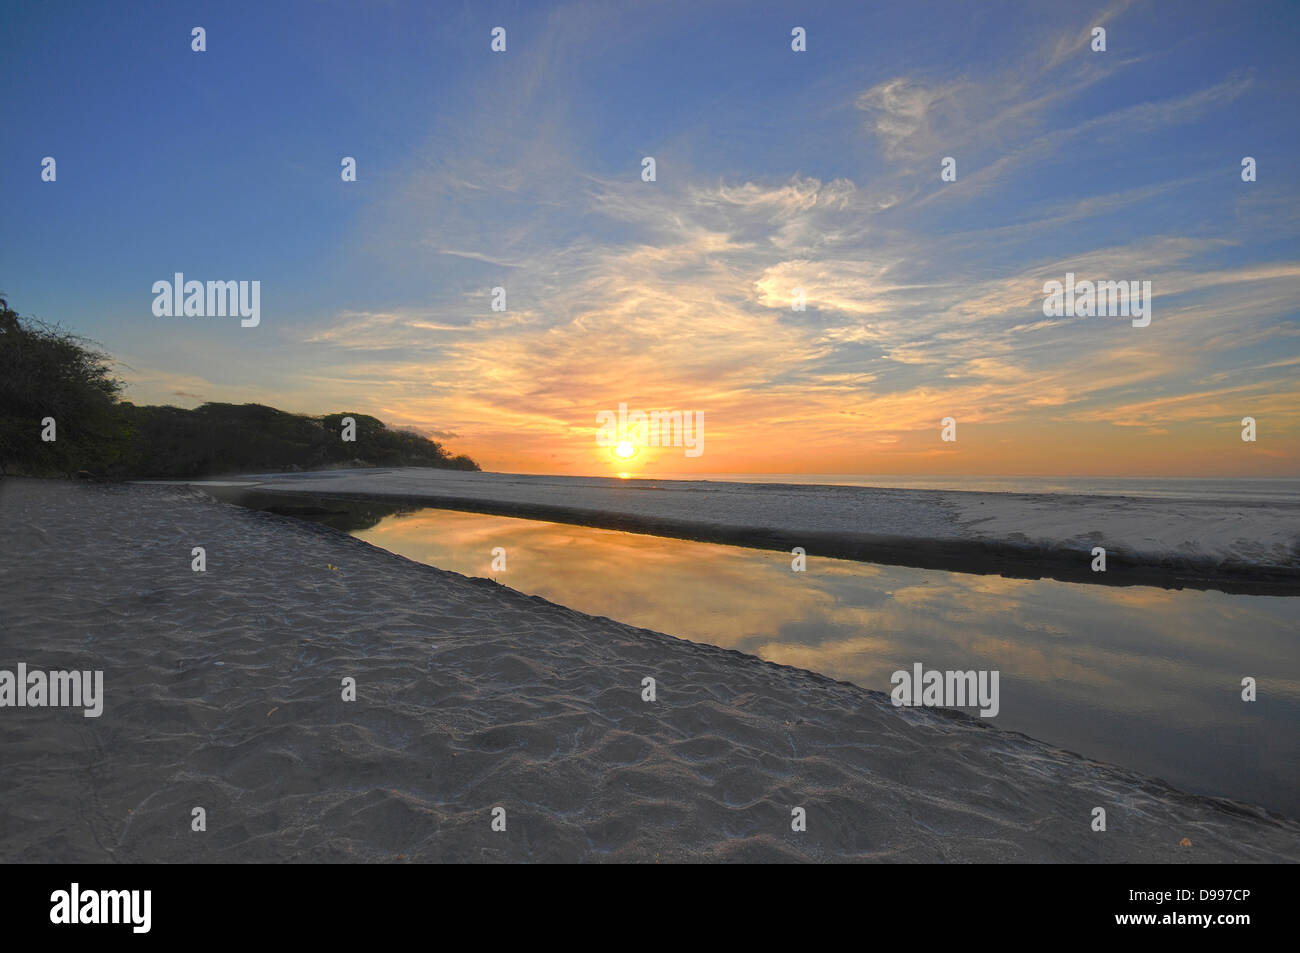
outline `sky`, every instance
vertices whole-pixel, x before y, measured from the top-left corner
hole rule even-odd
[[[1296,185],[1299,4],[1183,2],[629,3],[569,3],[29,4],[0,12],[0,208],[0,290],[20,313],[58,323],[103,345],[136,403],[258,402],[301,413],[359,412],[426,434],[495,471],[634,476],[721,472],[1300,477],[1300,186]],[[238,317],[155,316],[153,285],[179,271],[189,280],[260,280],[260,324],[243,328]],[[1045,282],[1078,280],[1152,282],[1150,325],[1136,328],[1126,316],[1045,316]],[[596,416],[621,406],[703,419],[701,454],[672,446],[601,446]],[[341,179],[342,157],[356,159],[356,182]],[[1242,158],[1255,158],[1256,181],[1242,181]],[[1256,441],[1241,440],[1245,416],[1256,419]],[[955,182],[940,178],[943,158],[955,158]],[[56,159],[55,181],[41,180],[44,157]],[[491,50],[496,26],[506,29],[506,51]],[[190,48],[197,26],[206,30],[206,51]],[[792,50],[794,27],[806,31],[806,50]],[[655,181],[643,180],[643,158],[655,158]],[[493,310],[493,288],[505,288],[505,310]]]

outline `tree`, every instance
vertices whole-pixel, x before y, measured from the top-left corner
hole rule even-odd
[[[479,466],[466,456],[451,457],[437,442],[412,432],[391,430],[374,417],[358,413],[307,416],[256,404],[206,403],[192,410],[168,406],[137,406],[119,399],[124,384],[113,375],[110,359],[88,340],[31,318],[22,318],[0,297],[0,473],[13,469],[33,475],[86,471],[113,479],[146,477],[184,479],[229,473],[355,465],[441,467],[476,470]],[[356,440],[344,442],[340,435],[344,416],[355,420]],[[56,440],[42,441],[42,420],[55,420]]]
[[[101,474],[123,457],[130,436],[116,402],[124,383],[114,376],[109,358],[94,343],[62,329],[31,318],[22,318],[0,297],[0,473],[7,473],[11,467],[32,474],[73,473],[84,468]],[[43,419],[54,418],[55,440],[42,441]]]

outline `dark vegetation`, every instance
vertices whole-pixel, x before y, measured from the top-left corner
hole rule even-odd
[[[138,406],[120,399],[123,383],[113,375],[111,359],[89,341],[58,327],[19,315],[0,297],[0,473],[35,475],[77,475],[111,479],[160,478],[186,479],[240,472],[262,472],[360,466],[400,466],[479,470],[468,456],[451,456],[439,443],[409,431],[388,429],[379,419],[352,411],[316,417],[290,413],[259,404],[207,403],[191,410],[168,406]],[[342,441],[343,417],[355,419],[355,442]],[[46,419],[52,419],[54,440],[41,439],[50,430]]]

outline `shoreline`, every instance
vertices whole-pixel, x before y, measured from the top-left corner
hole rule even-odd
[[[588,615],[498,585],[416,563],[328,528],[223,504],[194,489],[102,486],[0,480],[0,566],[12,587],[2,615],[6,661],[105,671],[105,712],[91,721],[74,712],[4,710],[0,857],[13,861],[754,860],[1096,862],[1271,862],[1300,860],[1300,822],[1243,803],[1182,793],[1156,779],[1081,757],[955,711],[893,707],[887,695],[789,666]],[[208,811],[208,832],[191,833],[188,812],[196,804]],[[507,832],[491,832],[489,810],[504,804],[510,816]],[[190,571],[190,548],[207,545],[207,572]],[[808,831],[790,831],[791,806],[808,808]],[[1089,830],[1090,810],[1107,807],[1108,832]],[[358,701],[340,700],[341,677],[357,678]],[[647,674],[660,686],[654,704],[640,699]]]
[[[1300,596],[1300,512],[1286,506],[1126,497],[1059,496],[787,484],[749,484],[616,480],[487,474],[443,476],[438,471],[398,470],[327,471],[242,477],[246,485],[210,489],[224,499],[268,495],[451,509],[785,552],[801,545],[808,555],[946,571],[1100,585],[1216,590],[1230,594]],[[845,527],[870,524],[872,515],[881,518],[893,532],[865,532]],[[1092,571],[1092,546],[1107,548],[1106,572]],[[679,498],[647,501],[645,491],[667,488]],[[734,497],[744,497],[710,519],[710,502],[729,503]],[[1203,535],[1178,540],[1189,524]]]

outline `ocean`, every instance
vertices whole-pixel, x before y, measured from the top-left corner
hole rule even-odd
[[[660,479],[754,483],[814,484],[933,490],[1144,497],[1177,499],[1252,500],[1300,504],[1300,478],[1273,478],[1089,477],[959,476],[876,474],[782,473],[662,473],[651,475],[637,474],[635,479]]]

